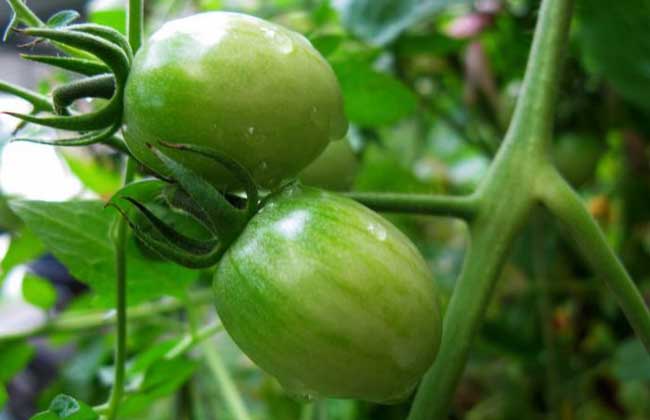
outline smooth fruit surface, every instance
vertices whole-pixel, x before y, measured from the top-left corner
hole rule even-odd
[[[557,138],[553,149],[554,155],[554,161],[561,174],[574,186],[578,187],[583,185],[590,181],[594,176],[600,159],[605,151],[605,145],[593,136],[586,134],[576,134],[572,133],[563,135]]]
[[[213,148],[237,160],[250,170],[260,185],[270,187],[287,178],[293,177],[323,151],[331,139],[341,138],[347,130],[339,85],[330,66],[303,36],[274,24],[248,15],[223,12],[210,12],[168,22],[156,32],[136,55],[127,84],[125,96],[125,137],[129,148],[136,158],[160,174],[165,175],[165,170],[146,145],[155,145],[160,141],[194,144]],[[176,152],[164,151],[220,187],[233,186],[232,178],[217,164],[199,157]]]
[[[380,402],[395,402],[408,396],[435,357],[440,340],[441,325],[436,288],[429,268],[411,241],[384,218],[354,201],[313,188],[296,185],[286,189],[270,200],[226,253],[219,265],[214,284],[219,315],[232,338],[255,363],[278,379],[288,391],[300,396],[351,398]]]
[[[313,162],[306,167],[300,174],[299,178],[304,184],[335,191],[342,191],[349,190],[353,184],[359,168],[359,162],[350,143],[347,139],[342,139],[344,140],[331,142],[320,156]]]

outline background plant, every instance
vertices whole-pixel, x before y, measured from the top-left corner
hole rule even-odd
[[[263,2],[250,11],[305,32],[332,63],[343,87],[348,116],[355,125],[349,136],[362,161],[354,185],[356,197],[379,209],[485,218],[479,225],[497,229],[486,233],[472,229],[473,249],[493,248],[515,215],[519,184],[532,186],[521,174],[537,177],[542,170],[534,167],[546,153],[511,152],[519,154],[491,186],[482,188],[493,207],[477,211],[474,199],[431,199],[431,194],[469,194],[484,177],[512,113],[514,98],[528,91],[521,83],[538,2],[489,2],[445,8],[425,2],[379,2],[349,1],[339,11],[322,2]],[[563,226],[528,202],[522,207],[531,212],[530,224],[516,223],[523,231],[513,249],[481,324],[458,332],[478,331],[466,373],[450,405],[454,415],[475,418],[533,417],[552,413],[581,418],[647,417],[647,357],[616,306],[614,295],[590,277],[603,273],[608,280],[624,278],[615,262],[595,238],[584,245],[591,254],[591,268],[558,233],[581,227],[585,214]],[[626,0],[613,6],[600,1],[577,2],[572,36],[561,44],[568,53],[563,78],[544,87],[559,90],[559,103],[554,111],[544,90],[531,93],[528,99],[545,98],[535,114],[521,111],[506,141],[540,147],[540,139],[595,138],[597,153],[576,147],[567,169],[560,143],[553,153],[560,169],[573,181],[642,290],[647,287],[648,213],[647,77],[642,58],[648,54],[645,32],[648,2]],[[286,397],[269,378],[242,362],[233,347],[220,334],[217,354],[208,344],[190,352],[189,348],[198,338],[210,336],[219,327],[204,320],[212,316],[209,304],[188,312],[186,306],[209,302],[202,288],[209,283],[198,274],[143,255],[135,242],[128,242],[129,278],[138,278],[126,284],[132,312],[128,354],[132,362],[126,370],[127,395],[122,414],[128,418],[170,415],[169,403],[178,408],[177,417],[219,412],[231,417],[296,418],[302,414],[343,418],[405,418],[410,404],[386,408],[347,401],[330,401],[304,406]],[[7,365],[6,382],[31,359],[34,335],[48,337],[48,344],[75,346],[74,356],[65,356],[61,373],[42,397],[41,408],[46,409],[59,391],[91,404],[102,404],[113,377],[111,351],[113,329],[99,336],[95,328],[113,323],[99,312],[115,305],[115,252],[109,238],[113,216],[101,210],[102,203],[20,202],[12,206],[26,225],[9,216],[6,223],[13,237],[2,267],[5,272],[50,250],[76,278],[90,286],[90,293],[76,299],[64,312],[50,310],[51,321],[31,331],[11,333],[13,339],[1,347]],[[450,291],[456,285],[468,233],[456,222],[420,216],[395,216],[393,220],[420,245],[440,282]],[[115,157],[99,149],[88,156],[65,153],[68,164],[89,189],[104,197],[115,191]],[[217,2],[151,2],[149,13],[151,27],[188,7],[209,8],[225,6]],[[22,282],[22,296],[30,302],[46,307],[54,301],[48,283],[29,273]],[[575,198],[567,188],[549,193],[542,187],[537,197],[565,218],[580,211],[561,207]],[[558,8],[552,28],[557,46],[570,16],[559,2],[546,2]],[[378,191],[428,194],[413,197],[359,194]],[[554,65],[544,74],[545,60],[533,69],[553,79],[558,76]],[[208,363],[217,379],[205,378],[199,363]],[[466,297],[482,300],[481,287],[475,288]],[[152,304],[152,300],[171,295],[177,300]],[[552,114],[556,114],[555,135],[550,137]],[[477,246],[477,235],[485,235],[486,246]],[[539,184],[545,187],[560,181],[550,178]],[[56,397],[56,408],[71,401]],[[482,308],[469,302],[462,309]],[[205,410],[206,399],[216,406]],[[222,394],[223,402],[211,398]]]

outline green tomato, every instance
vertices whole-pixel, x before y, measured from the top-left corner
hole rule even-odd
[[[336,191],[342,191],[349,190],[353,183],[359,168],[359,163],[355,154],[349,142],[345,139],[340,141],[331,142],[322,154],[313,162],[302,171],[299,178],[304,184]]]
[[[441,320],[436,289],[430,270],[413,243],[395,227],[379,215],[352,200],[310,187],[292,186],[275,195],[251,221],[242,234],[229,249],[218,266],[214,283],[218,312],[227,331],[244,352],[263,369],[277,378],[289,392],[299,396],[353,398],[382,403],[396,402],[408,396],[436,356],[441,334]]]
[[[237,13],[209,12],[169,22],[156,32],[136,55],[126,87],[125,100],[125,136],[128,147],[137,159],[161,175],[165,175],[165,169],[148,148],[147,144],[157,145],[160,140],[206,146],[222,152],[246,166],[261,186],[272,187],[285,179],[293,177],[323,151],[331,139],[341,138],[347,130],[339,85],[330,66],[302,35],[257,18]],[[168,155],[196,171],[217,186],[228,188],[236,185],[231,176],[219,165],[195,155],[167,150]]]
[[[553,151],[554,161],[561,174],[573,185],[578,187],[583,185],[593,178],[599,161],[604,152],[603,144],[595,137],[588,135],[571,133],[563,135],[557,138]]]
[[[111,27],[124,34],[126,33],[126,21],[127,17],[125,0],[92,0],[87,4],[86,8],[88,16],[88,21],[94,23]]]

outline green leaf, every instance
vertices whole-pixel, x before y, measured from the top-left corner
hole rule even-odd
[[[51,308],[56,303],[57,297],[56,290],[51,283],[47,280],[30,273],[27,273],[24,277],[22,283],[22,291],[23,297],[27,302],[46,310]]]
[[[6,386],[1,383],[0,384],[0,411],[2,410],[8,399],[8,395],[5,387]]]
[[[577,8],[580,22],[578,38],[581,44],[585,65],[593,73],[606,78],[623,97],[645,110],[650,110],[650,49],[650,0],[620,0],[613,2],[605,0],[583,0]]]
[[[20,342],[10,343],[0,346],[0,383],[8,382],[11,379],[18,373],[23,370],[32,358],[34,354],[34,348],[26,342]]]
[[[8,231],[14,231],[20,228],[22,224],[22,222],[8,206],[8,201],[13,197],[1,194],[0,195],[0,229]]]
[[[104,209],[104,203],[97,201],[74,201],[61,203],[37,201],[12,201],[11,206],[31,230],[42,240],[45,245],[68,269],[73,276],[91,287],[95,292],[97,301],[100,305],[111,306],[115,299],[115,251],[111,236],[112,227],[115,220],[116,211]],[[166,295],[183,296],[188,284],[197,278],[197,272],[166,262],[147,259],[138,250],[134,240],[129,240],[127,247],[127,291],[129,298],[129,305]]]
[[[650,380],[650,356],[645,349],[639,340],[635,339],[631,339],[622,343],[617,350],[613,359],[612,368],[615,375],[620,381],[624,381],[641,380],[646,381]]]
[[[46,23],[47,26],[51,28],[60,28],[68,25],[79,18],[80,14],[74,10],[64,10],[58,12],[50,17]]]
[[[94,420],[98,419],[98,416],[91,407],[84,403],[79,401],[72,397],[64,394],[58,394],[52,401],[47,411],[38,414],[30,420],[59,420],[63,419],[70,420]]]
[[[448,6],[460,4],[469,3],[469,0],[349,0],[343,4],[342,17],[343,23],[352,33],[371,44],[379,46],[385,45],[398,37],[403,30],[417,23],[429,18],[435,13]]]
[[[14,267],[21,264],[34,260],[45,252],[45,247],[37,236],[27,228],[23,228],[20,232],[14,233],[12,236],[8,251],[0,264],[3,273],[6,273]]]
[[[342,88],[346,112],[350,121],[359,125],[372,126],[392,124],[413,112],[417,104],[416,96],[401,82],[388,74],[375,71],[368,63],[355,60],[346,60],[348,61],[332,63]]]
[[[117,171],[113,168],[102,165],[93,159],[89,159],[69,153],[62,153],[63,156],[70,169],[80,180],[86,187],[101,196],[106,197],[116,192],[121,187],[121,179]]]

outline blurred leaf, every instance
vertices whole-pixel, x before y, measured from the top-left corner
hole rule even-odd
[[[79,18],[80,14],[74,10],[63,10],[58,12],[49,18],[46,23],[47,26],[53,28],[60,28],[68,25]]]
[[[85,158],[68,153],[63,153],[64,158],[70,169],[80,180],[87,188],[104,197],[109,196],[118,190],[121,185],[121,179],[119,173],[113,168],[108,168],[104,165],[99,164],[96,160]]]
[[[90,406],[67,395],[60,394],[53,399],[48,410],[45,412],[39,413],[30,420],[59,420],[63,419],[72,420],[93,420],[98,419],[98,416]]]
[[[310,41],[314,47],[324,56],[326,57],[333,53],[339,46],[345,38],[343,35],[335,34],[321,34],[310,37]]]
[[[645,349],[639,340],[635,339],[631,339],[622,343],[619,347],[614,356],[612,366],[614,374],[619,380],[623,381],[642,380],[646,381],[650,380],[650,356]]]
[[[8,202],[13,198],[10,196],[0,194],[0,229],[12,232],[20,228],[22,224],[22,222],[18,217],[9,207]]]
[[[354,34],[369,43],[379,46],[387,44],[399,36],[402,31],[415,24],[429,18],[435,13],[448,6],[471,2],[467,0],[348,0],[343,3],[342,12],[343,24]]]
[[[590,71],[606,78],[623,97],[646,110],[650,110],[650,40],[650,0],[620,0],[613,2],[606,0],[583,0],[578,6],[578,15],[581,21],[579,38],[583,51],[583,60]]]
[[[11,379],[18,373],[23,370],[32,358],[34,354],[34,348],[28,343],[24,341],[19,342],[9,343],[0,346],[0,383],[8,382]]]
[[[2,410],[8,399],[7,390],[6,392],[5,384],[4,386],[1,382],[0,385],[0,411]]]
[[[51,283],[47,280],[30,273],[27,273],[22,280],[22,294],[24,299],[28,302],[43,309],[48,310],[56,303],[57,297],[56,290]]]
[[[100,304],[111,306],[115,298],[115,252],[110,233],[115,220],[116,212],[104,208],[104,203],[97,201],[75,201],[58,203],[38,201],[12,201],[11,206],[25,222],[42,240],[46,246],[68,269],[74,277],[87,284],[93,289]],[[183,268],[175,264],[147,259],[138,252],[134,240],[129,240],[127,247],[128,262],[127,267],[129,305],[165,295],[183,296],[188,284],[196,279],[197,272]]]
[[[356,60],[349,60],[332,63],[342,88],[346,113],[350,121],[359,125],[372,126],[391,124],[408,115],[415,110],[417,103],[415,95],[401,82],[388,74],[377,72],[367,63]]]
[[[122,0],[94,0],[89,2],[88,11],[88,20],[90,22],[111,27],[123,34],[126,34],[126,1]]]
[[[34,260],[45,252],[45,247],[37,236],[33,234],[33,232],[26,228],[22,228],[21,231],[13,234],[11,240],[8,251],[0,264],[0,267],[5,274],[14,267],[21,264]]]

